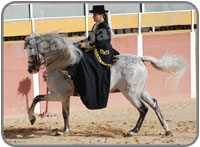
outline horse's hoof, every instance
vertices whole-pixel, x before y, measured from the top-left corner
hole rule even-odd
[[[170,131],[166,131],[165,134],[167,136],[172,135],[172,132]]]
[[[36,120],[36,116],[35,118],[34,114],[30,120],[32,126],[35,122]]]
[[[55,136],[66,136],[70,133],[68,132],[62,132],[58,131],[60,132],[56,132]]]
[[[129,131],[126,136],[128,137],[132,137],[136,132],[132,131]]]
[[[64,135],[64,132],[56,132],[55,136],[60,136]]]

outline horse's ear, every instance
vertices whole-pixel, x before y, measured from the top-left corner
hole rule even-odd
[[[25,37],[25,45],[29,43],[29,41],[30,41],[36,38],[37,37],[41,36],[40,35],[36,33],[33,33],[29,34],[29,35]]]
[[[30,33],[25,39],[25,40],[29,40],[35,38],[35,37],[39,37],[40,35],[41,34],[34,33]]]

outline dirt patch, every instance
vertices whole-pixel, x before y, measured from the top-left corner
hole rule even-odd
[[[194,141],[196,137],[197,133],[197,118],[196,99],[190,99],[188,100],[179,100],[171,102],[160,102],[159,106],[173,134],[170,136],[165,136],[164,133],[165,133],[156,116],[153,110],[150,108],[146,118],[139,133],[134,135],[133,137],[127,137],[126,133],[134,127],[138,119],[139,115],[136,109],[132,107],[122,107],[108,108],[101,110],[88,110],[72,111],[70,115],[70,128],[71,132],[69,134],[61,136],[57,136],[55,135],[57,131],[62,131],[64,125],[63,123],[63,119],[61,114],[56,114],[51,117],[47,117],[43,118],[37,117],[36,123],[32,126],[31,126],[27,116],[22,116],[8,117],[4,118],[4,136],[6,141],[11,144],[80,144],[188,144]]]

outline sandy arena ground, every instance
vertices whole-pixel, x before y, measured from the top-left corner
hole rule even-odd
[[[93,111],[89,110],[72,111],[70,117],[70,126],[71,132],[69,135],[61,136],[56,136],[56,131],[61,131],[63,128],[63,120],[61,114],[56,114],[51,117],[47,117],[43,118],[37,117],[36,123],[32,126],[30,124],[27,116],[22,116],[8,117],[4,119],[4,133],[5,139],[8,143],[13,144],[82,144],[149,144],[188,144],[192,142],[196,139],[197,131],[196,112],[197,114],[196,99],[187,99],[189,100],[164,101],[158,101],[161,110],[173,134],[174,135],[168,136],[164,136],[164,131],[159,122],[155,114],[151,108],[150,108],[146,118],[141,129],[139,133],[134,135],[133,137],[126,137],[126,133],[135,126],[139,115],[136,109],[132,107],[111,107],[101,110],[97,110]]]

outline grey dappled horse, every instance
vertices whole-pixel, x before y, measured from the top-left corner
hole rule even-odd
[[[65,70],[61,70],[66,68],[67,66],[75,64],[79,61],[82,56],[80,49],[70,43],[67,38],[62,35],[55,33],[48,33],[41,35],[33,33],[26,37],[25,42],[25,48],[28,53],[28,72],[32,74],[36,73],[40,70],[40,66],[44,64],[48,72],[48,78],[47,82],[48,88],[51,93],[46,95],[39,95],[35,97],[31,106],[28,112],[29,118],[32,125],[36,121],[36,117],[34,115],[34,109],[37,103],[41,101],[61,101],[62,105],[62,109],[64,121],[64,132],[60,132],[60,134],[69,133],[69,112],[70,96],[74,96],[74,85],[72,80]],[[127,135],[131,136],[139,132],[144,119],[147,113],[148,109],[144,102],[148,104],[155,112],[161,124],[165,131],[166,136],[167,135],[171,134],[167,124],[159,108],[156,100],[146,91],[145,85],[147,78],[148,73],[144,62],[149,61],[153,67],[159,70],[170,73],[171,77],[177,80],[185,73],[186,63],[182,57],[178,56],[164,56],[159,60],[149,56],[139,57],[130,54],[128,55],[118,55],[119,60],[111,66],[111,75],[110,92],[122,92],[123,94],[134,107],[138,110],[140,115],[136,125],[133,129],[129,131]]]

